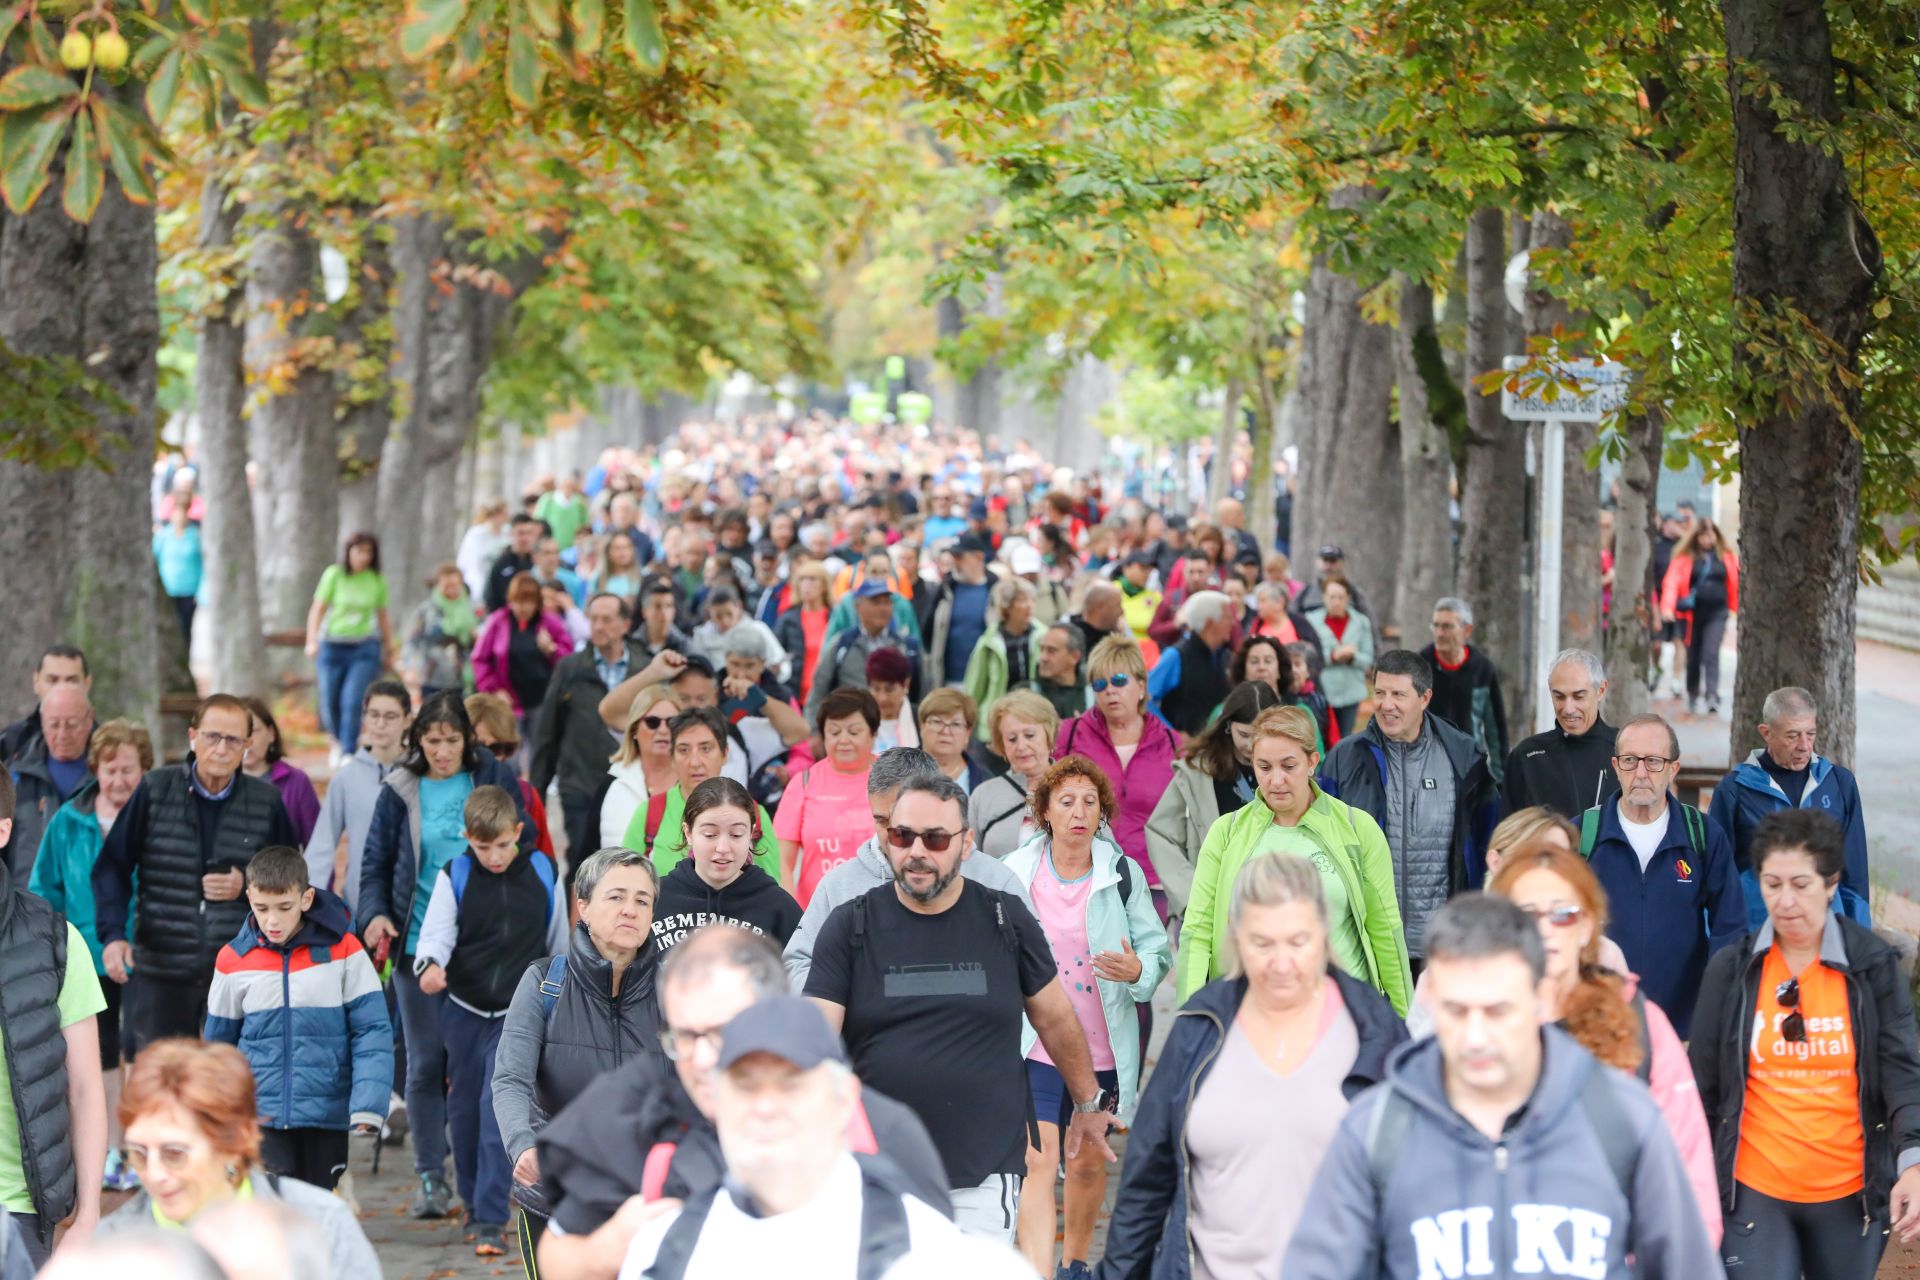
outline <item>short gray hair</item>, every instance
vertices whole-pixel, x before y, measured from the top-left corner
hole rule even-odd
[[[1619,726],[1615,734],[1614,753],[1618,755],[1620,738],[1630,729],[1656,725],[1665,730],[1673,760],[1677,762],[1681,754],[1681,749],[1677,734],[1672,725],[1657,713],[1646,713],[1632,717]]]
[[[991,591],[989,604],[996,615],[1003,614],[1016,598],[1022,597],[1037,601],[1037,588],[1025,579],[1014,575],[999,578]]]
[[[666,953],[660,964],[656,990],[662,993],[676,986],[698,984],[725,970],[737,970],[745,977],[756,999],[774,994],[788,994],[791,988],[779,947],[766,937],[732,924],[710,924],[693,931]]]
[[[911,782],[945,777],[934,757],[922,749],[910,747],[893,747],[877,755],[869,767],[868,796],[877,796],[898,791]]]
[[[1784,720],[1804,717],[1817,717],[1817,707],[1810,692],[1802,687],[1788,686],[1771,691],[1762,702],[1762,722],[1773,726]]]
[[[1251,857],[1241,868],[1234,879],[1228,913],[1229,949],[1233,951],[1232,972],[1237,977],[1243,970],[1231,939],[1236,935],[1248,908],[1279,906],[1300,901],[1310,905],[1323,930],[1328,927],[1328,914],[1323,880],[1317,867],[1308,859],[1294,855],[1271,853]]]
[[[1546,959],[1539,928],[1521,908],[1507,898],[1475,891],[1452,898],[1429,918],[1425,935],[1427,962],[1483,959],[1512,954],[1526,961],[1536,982],[1545,975]]]
[[[1472,606],[1463,598],[1456,596],[1447,596],[1438,599],[1433,607],[1433,612],[1449,612],[1454,614],[1463,625],[1471,626],[1474,622]]]
[[[764,633],[752,621],[742,621],[726,634],[721,646],[725,656],[736,656],[766,662],[771,658],[770,644]]]
[[[1085,636],[1078,626],[1068,622],[1058,622],[1048,629],[1065,632],[1067,646],[1074,655],[1077,661],[1085,656],[1087,649]]]
[[[591,902],[601,880],[614,869],[637,866],[644,867],[657,893],[659,880],[658,872],[650,857],[645,853],[618,846],[610,846],[594,852],[580,864],[574,878],[574,892],[576,899],[582,902]]]
[[[1190,595],[1179,611],[1179,621],[1193,632],[1198,633],[1228,614],[1233,604],[1225,593],[1219,591],[1203,590]]]
[[[1283,604],[1290,603],[1291,598],[1285,586],[1279,583],[1264,579],[1255,586],[1253,594],[1256,602],[1276,598],[1280,599]]]
[[[968,793],[964,788],[936,768],[936,775],[930,778],[916,777],[908,780],[901,786],[896,803],[911,794],[929,795],[938,801],[955,804],[960,812],[962,829],[967,829]]]
[[[1595,687],[1607,683],[1607,675],[1604,662],[1601,657],[1589,651],[1575,648],[1561,650],[1555,657],[1549,669],[1549,674],[1563,665],[1571,664],[1582,668]]]

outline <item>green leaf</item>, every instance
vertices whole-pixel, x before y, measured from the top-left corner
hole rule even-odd
[[[400,51],[408,60],[422,60],[437,51],[454,33],[466,17],[468,5],[467,0],[410,0],[400,35]]]
[[[4,47],[17,25],[26,15],[26,4],[18,3],[6,9],[0,9],[0,49]]]
[[[626,0],[625,36],[628,49],[642,69],[651,72],[659,71],[665,60],[665,48],[653,0]]]
[[[269,109],[270,101],[267,85],[254,71],[251,36],[245,27],[227,27],[204,41],[201,47],[207,63],[219,73],[228,90],[244,109],[259,112]]]
[[[530,110],[537,105],[544,76],[544,68],[540,61],[534,34],[530,28],[517,23],[511,30],[508,43],[506,73],[506,88],[509,99],[517,107],[523,110]]]
[[[215,18],[213,0],[180,0],[181,9],[191,21],[201,25],[210,25]]]
[[[0,120],[0,197],[14,214],[23,215],[32,207],[49,182],[51,162],[71,114],[64,104],[52,104],[26,111],[9,113]]]
[[[68,151],[63,198],[63,206],[69,218],[83,224],[89,222],[97,208],[104,188],[103,168],[91,118],[83,113],[76,116],[72,141]]]
[[[69,76],[43,66],[28,64],[17,67],[0,79],[0,111],[14,111],[42,105],[77,95],[79,87]]]
[[[156,125],[163,125],[170,115],[177,99],[183,68],[183,52],[177,45],[162,58],[148,84],[146,95],[148,110]]]
[[[549,39],[557,38],[560,34],[561,26],[560,0],[524,0],[524,11],[538,33]]]
[[[144,143],[141,122],[125,113],[108,109],[104,99],[94,98],[93,103],[95,125],[117,181],[130,202],[140,205],[150,205],[155,202],[156,192],[145,165],[143,153]]]
[[[605,0],[573,0],[572,19],[575,36],[575,48],[583,58],[599,52],[604,36],[605,14]]]

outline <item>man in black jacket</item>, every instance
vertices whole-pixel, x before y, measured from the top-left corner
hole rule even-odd
[[[540,1267],[555,1274],[610,1277],[617,1273],[646,1214],[628,1203],[691,1198],[719,1184],[727,1172],[713,1123],[712,1069],[718,1058],[720,1031],[737,1013],[764,996],[785,993],[788,984],[779,951],[765,939],[729,926],[711,926],[695,932],[665,955],[657,980],[666,1047],[672,1067],[648,1056],[601,1077],[539,1133],[537,1162],[552,1197],[552,1218],[537,1255]],[[951,1211],[945,1171],[923,1125],[911,1110],[873,1090],[863,1088],[861,1096],[874,1147],[897,1165],[918,1197],[945,1213]]]
[[[531,572],[534,568],[534,555],[545,523],[525,513],[517,513],[510,520],[510,543],[499,555],[489,569],[483,599],[488,613],[496,612],[506,606],[508,588],[513,578],[521,572]]]
[[[1420,652],[1433,668],[1434,695],[1429,711],[1471,736],[1486,754],[1497,783],[1502,779],[1509,745],[1506,714],[1497,668],[1485,653],[1469,645],[1475,625],[1471,605],[1463,598],[1448,596],[1435,602],[1431,619],[1432,643]]]
[[[1507,811],[1543,804],[1574,822],[1588,809],[1601,804],[1620,789],[1612,764],[1616,732],[1599,714],[1608,688],[1603,661],[1594,653],[1569,649],[1558,654],[1549,675],[1556,726],[1520,742],[1509,755],[1501,782]]]
[[[557,776],[570,860],[576,863],[598,847],[594,825],[597,814],[595,799],[607,774],[608,761],[620,738],[602,722],[597,708],[607,693],[636,669],[626,634],[631,614],[624,597],[603,592],[588,600],[589,646],[566,657],[556,665],[533,729],[529,778],[537,794],[544,795]]]

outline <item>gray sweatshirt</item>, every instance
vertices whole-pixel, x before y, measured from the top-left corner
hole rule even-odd
[[[381,1262],[348,1204],[330,1192],[288,1177],[270,1178],[263,1169],[255,1168],[250,1175],[254,1202],[280,1201],[316,1226],[328,1244],[330,1275],[355,1280],[382,1280]],[[150,1193],[141,1189],[121,1207],[101,1219],[94,1236],[101,1239],[156,1230]]]
[[[794,993],[802,994],[811,966],[812,949],[817,936],[835,908],[894,879],[875,836],[862,844],[855,858],[830,870],[817,886],[797,928],[787,944],[783,955]],[[1026,885],[998,858],[976,850],[961,864],[964,877],[989,888],[1017,895],[1030,911],[1034,907]]]
[[[364,747],[342,764],[328,786],[326,797],[305,852],[310,885],[331,888],[356,912],[358,903],[360,870],[373,810],[383,782],[391,766],[382,764]],[[331,885],[336,845],[343,830],[347,834],[348,856],[342,885]]]

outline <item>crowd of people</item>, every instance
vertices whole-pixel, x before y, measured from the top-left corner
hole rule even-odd
[[[1553,728],[1513,742],[1497,664],[1475,646],[1472,601],[1437,600],[1422,650],[1383,625],[1331,545],[1303,580],[1229,496],[1198,517],[1153,506],[1159,496],[950,435],[805,421],[685,429],[668,448],[608,451],[588,474],[542,477],[516,506],[490,501],[396,626],[375,536],[355,531],[316,587],[306,635],[331,759],[320,784],[291,762],[270,705],[216,691],[200,701],[181,762],[160,762],[146,726],[95,716],[86,654],[61,644],[36,657],[30,714],[0,733],[0,1020],[6,1044],[0,1163],[13,1255],[56,1275],[229,1275],[235,1239],[343,1279],[382,1271],[339,1186],[353,1133],[411,1144],[414,1219],[459,1221],[473,1250],[556,1280],[798,1275],[1207,1279],[1478,1275],[1871,1277],[1890,1234],[1920,1235],[1920,1047],[1896,951],[1871,930],[1865,818],[1853,776],[1819,752],[1819,707],[1796,687],[1767,698],[1759,748],[1696,809],[1676,794],[1679,739],[1658,714],[1607,724],[1605,664],[1575,649],[1552,663]],[[1737,604],[1738,566],[1709,521],[1673,534],[1652,626],[1687,648],[1686,690],[1714,709],[1719,636]],[[191,481],[172,484],[154,549],[164,581],[197,522]],[[1152,997],[1171,980],[1179,1011],[1156,1032]]]

